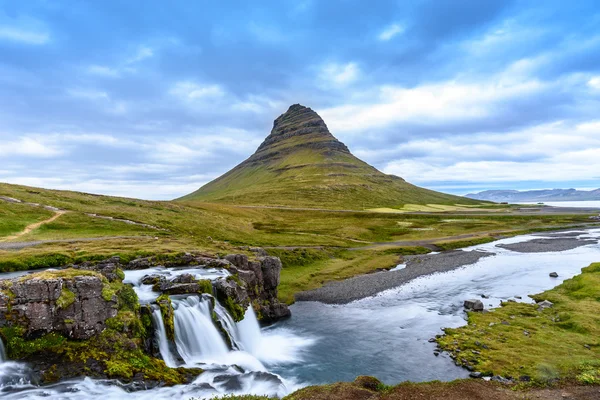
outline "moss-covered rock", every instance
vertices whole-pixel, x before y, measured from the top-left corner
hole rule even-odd
[[[174,312],[171,301],[168,295],[164,294],[157,298],[156,302],[160,309],[167,337],[171,341],[175,341],[174,320]]]

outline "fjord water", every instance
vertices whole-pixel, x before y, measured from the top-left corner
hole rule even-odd
[[[555,207],[580,208],[597,208],[600,210],[600,200],[590,201],[557,201],[543,202],[544,205]],[[538,202],[523,202],[519,204],[538,204]]]
[[[496,306],[503,300],[521,296],[523,301],[531,301],[526,295],[549,289],[580,272],[581,268],[600,260],[600,245],[592,244],[561,252],[521,253],[496,247],[497,244],[516,243],[544,237],[539,235],[518,237],[469,248],[464,251],[481,251],[495,253],[471,265],[449,272],[419,278],[397,288],[345,305],[328,305],[312,302],[297,303],[292,308],[293,318],[261,330],[252,311],[248,310],[243,321],[236,324],[223,307],[216,303],[214,309],[232,344],[230,349],[211,321],[211,296],[172,297],[175,311],[176,349],[169,346],[160,312],[153,316],[161,356],[172,366],[200,366],[207,370],[189,385],[137,391],[113,381],[92,380],[88,378],[61,382],[50,386],[38,387],[29,382],[27,365],[8,361],[0,362],[0,397],[9,399],[42,398],[89,399],[99,396],[108,399],[166,399],[209,398],[217,394],[240,393],[283,395],[303,385],[354,379],[358,375],[374,375],[389,384],[405,381],[446,380],[467,377],[467,371],[457,367],[443,354],[434,356],[435,345],[427,340],[442,332],[441,327],[454,327],[466,324],[462,304],[465,299],[489,295],[485,302],[487,307]],[[149,300],[156,294],[139,283],[143,273],[134,271],[125,278],[133,283],[137,292]],[[600,238],[600,228],[576,235],[582,238]],[[212,271],[196,270],[197,275],[208,274],[219,275]],[[558,272],[558,279],[548,277],[549,272]]]

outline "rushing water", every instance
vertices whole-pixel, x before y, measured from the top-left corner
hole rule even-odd
[[[112,381],[85,379],[66,381],[51,386],[37,387],[29,383],[27,365],[9,361],[0,362],[0,397],[9,399],[42,398],[89,399],[98,396],[108,399],[187,399],[191,397],[209,397],[225,393],[243,393],[283,395],[302,385],[354,379],[359,374],[375,375],[390,385],[402,381],[448,380],[465,377],[468,372],[458,367],[444,354],[434,356],[435,344],[427,341],[440,332],[442,327],[457,327],[465,324],[465,314],[461,303],[468,298],[479,298],[483,294],[490,296],[485,301],[487,307],[495,307],[503,300],[522,297],[522,301],[532,301],[527,295],[549,289],[580,272],[581,268],[600,259],[600,245],[592,244],[561,252],[533,253],[519,253],[495,246],[499,244],[515,243],[541,238],[529,235],[508,239],[464,249],[491,252],[493,256],[483,258],[474,264],[452,271],[419,278],[397,288],[345,305],[329,305],[313,302],[301,302],[292,306],[292,318],[261,330],[251,307],[242,322],[236,323],[222,306],[216,302],[213,310],[211,296],[172,296],[175,318],[175,344],[169,344],[160,312],[155,310],[153,315],[158,347],[163,358],[169,366],[201,367],[206,370],[192,384],[132,392],[130,388]],[[184,270],[152,269],[144,271],[128,271],[126,279],[147,302],[156,297],[149,286],[139,283],[144,275],[157,272],[172,277]],[[225,276],[223,272],[197,269],[193,273],[206,279],[216,279]],[[232,343],[230,348],[212,320],[212,310]],[[582,238],[600,238],[600,228],[578,235]],[[548,272],[558,272],[559,279],[549,278]]]
[[[521,236],[469,248],[495,253],[495,255],[483,258],[474,264],[452,271],[419,278],[400,287],[345,305],[329,305],[313,302],[299,302],[292,307],[292,318],[271,328],[275,333],[280,329],[289,329],[300,335],[318,339],[305,356],[305,362],[291,367],[274,368],[274,372],[290,374],[302,382],[321,383],[354,379],[358,375],[374,375],[389,384],[405,381],[450,380],[468,376],[466,371],[455,366],[450,358],[443,354],[436,357],[434,353],[436,344],[427,341],[442,332],[441,327],[457,327],[465,324],[465,314],[462,306],[465,299],[480,298],[483,293],[490,299],[482,299],[487,307],[495,307],[503,300],[519,297],[528,302],[533,301],[527,296],[552,288],[579,273],[581,268],[600,260],[600,246],[596,244],[580,247],[569,251],[525,254],[496,247],[497,243],[515,243],[540,238],[540,236]],[[582,237],[600,237],[600,230],[593,230]],[[554,271],[560,275],[558,279],[548,277]]]

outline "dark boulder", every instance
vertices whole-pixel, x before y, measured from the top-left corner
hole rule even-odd
[[[471,311],[483,311],[484,309],[484,305],[480,300],[476,299],[470,299],[464,301],[464,308]]]

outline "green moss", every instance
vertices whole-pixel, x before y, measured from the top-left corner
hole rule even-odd
[[[157,298],[156,302],[160,309],[167,337],[171,341],[175,341],[174,318],[174,312],[171,301],[168,295],[163,294]]]
[[[206,279],[202,279],[197,281],[200,287],[200,293],[212,294],[213,292],[212,282],[210,280]]]
[[[561,379],[593,383],[599,370],[600,348],[600,318],[600,303],[598,299],[600,291],[600,264],[593,264],[589,267],[582,269],[582,273],[554,288],[543,293],[531,296],[538,301],[549,300],[555,305],[539,312],[538,305],[512,302],[504,302],[501,307],[487,313],[469,313],[467,326],[455,329],[446,329],[444,337],[437,340],[442,349],[454,354],[460,365],[469,365],[479,372],[490,374],[515,377],[528,376],[537,384],[545,384]]]
[[[61,309],[65,309],[75,302],[75,294],[65,287],[63,287],[60,295],[56,302],[56,305]]]
[[[117,276],[121,281],[125,279],[125,273],[119,268],[117,268],[115,272],[115,273]]]
[[[24,339],[25,329],[21,327],[12,326],[10,327],[5,327],[0,329],[0,335],[3,337],[8,358],[10,359],[17,360],[23,359],[30,355],[62,346],[66,342],[66,338],[56,333],[47,334],[39,338],[32,340],[28,340]]]
[[[234,274],[227,277],[227,281],[231,281],[235,282],[238,286],[243,287],[245,286],[244,282],[240,279],[238,274]]]
[[[238,322],[244,319],[245,311],[245,309],[240,305],[235,302],[231,297],[227,297],[224,302],[224,306],[227,310],[234,320],[236,322]]]
[[[140,306],[138,297],[132,286],[127,284],[121,284],[121,288],[117,292],[119,310],[138,311]]]
[[[99,273],[94,271],[84,270],[72,268],[66,268],[68,269],[56,270],[49,270],[41,272],[25,275],[18,279],[22,282],[34,279],[50,280],[59,278],[71,280],[79,276],[94,276],[99,278],[104,282],[106,282],[106,278]]]

